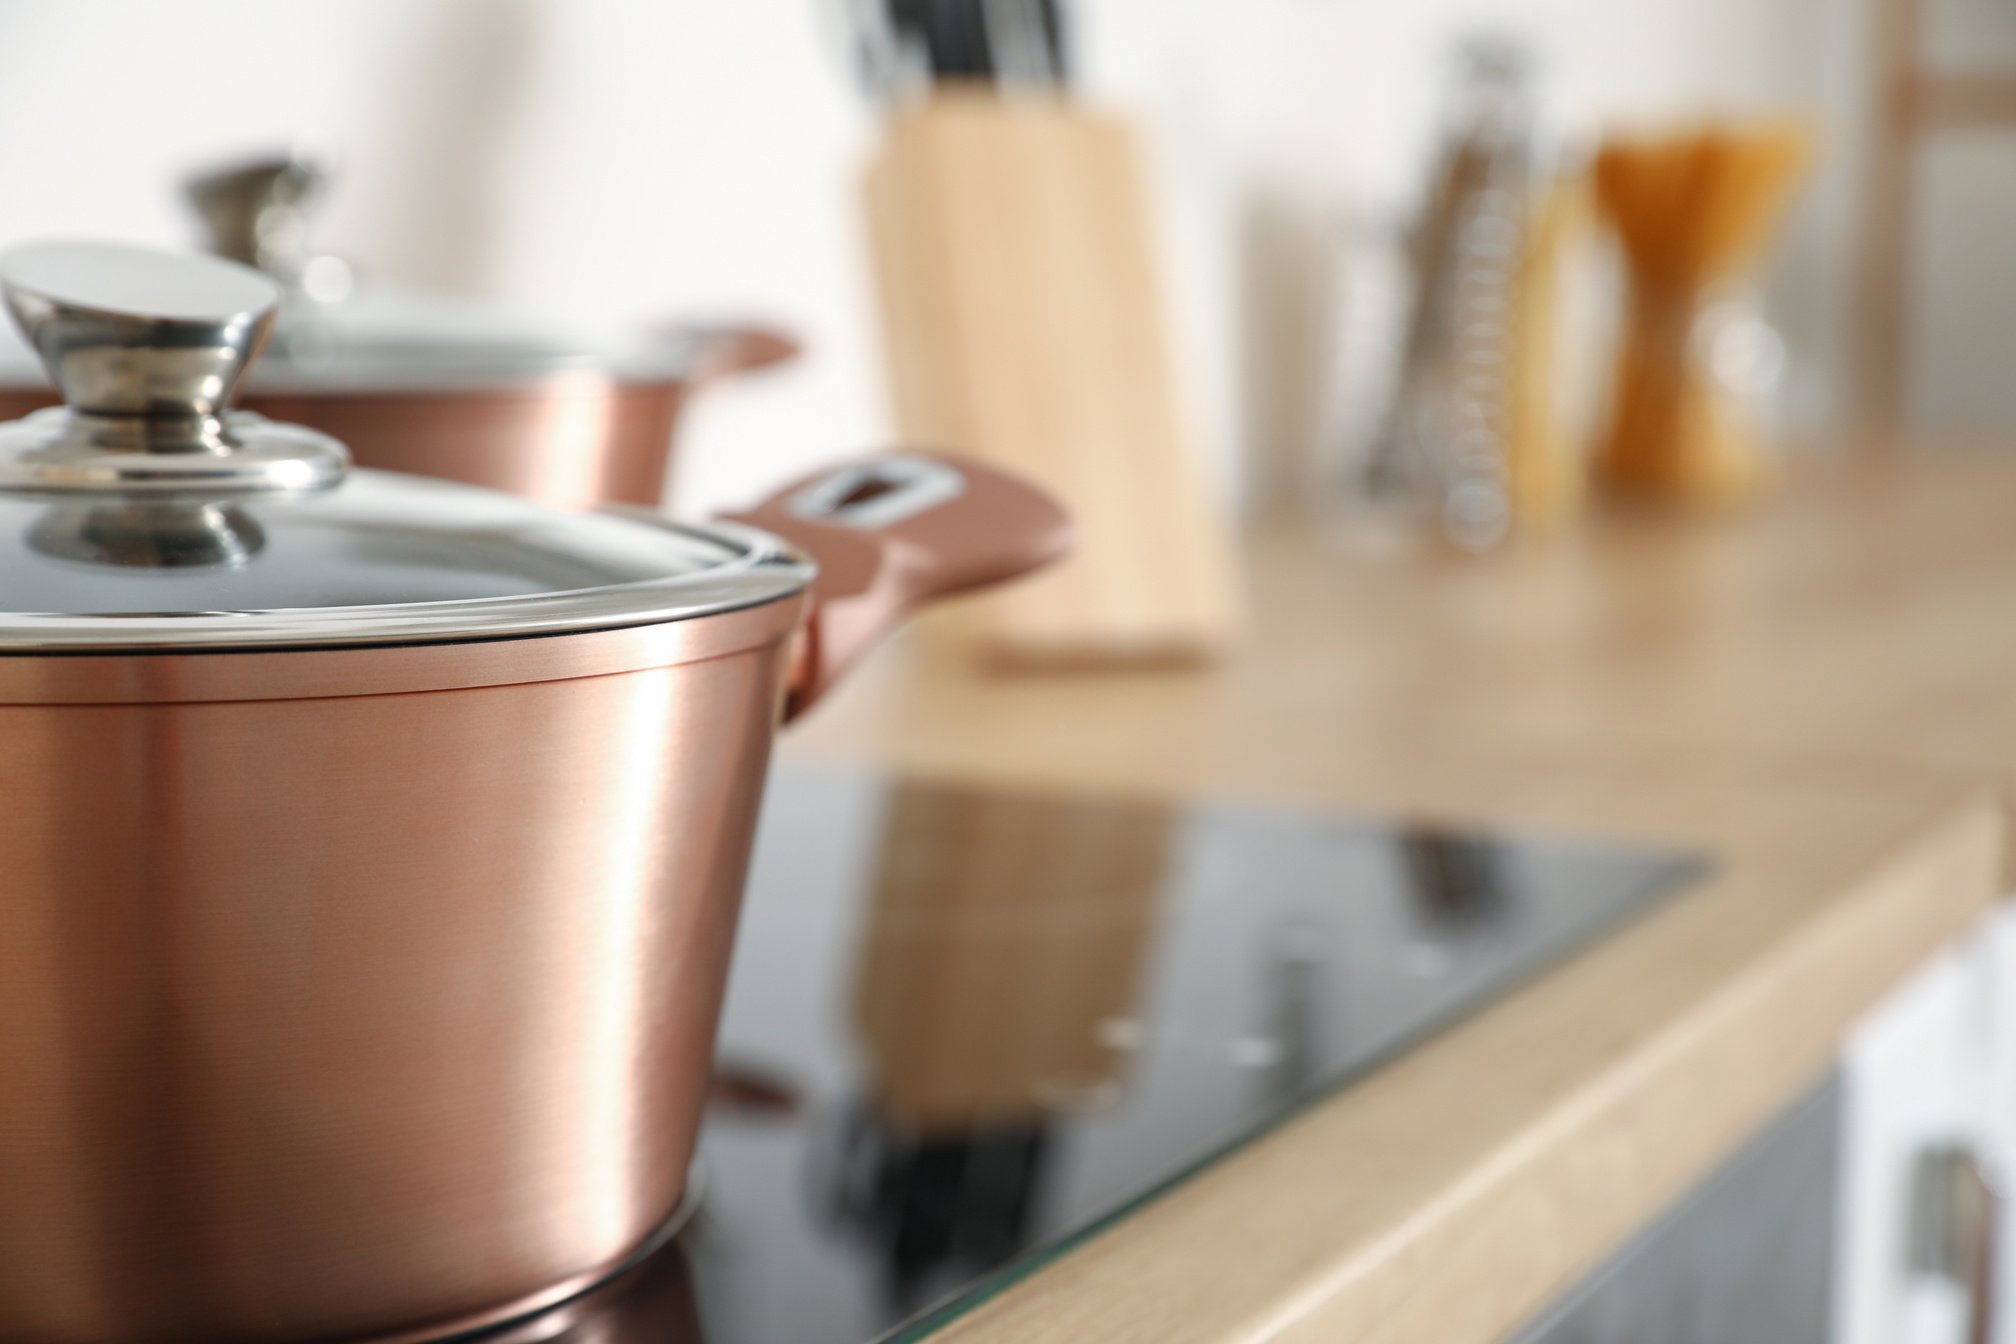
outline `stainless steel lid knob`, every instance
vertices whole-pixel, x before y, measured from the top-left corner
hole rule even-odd
[[[342,445],[317,432],[225,409],[270,332],[279,290],[259,272],[221,259],[112,244],[52,243],[24,246],[0,256],[0,297],[50,373],[67,406],[0,427],[0,489],[229,493],[320,488],[340,479],[348,460]]]
[[[185,181],[185,194],[206,227],[210,252],[255,267],[276,280],[289,292],[316,302],[331,302],[346,296],[352,286],[349,268],[340,258],[312,251],[310,236],[311,214],[327,187],[328,173],[323,164],[296,149],[207,170]]]
[[[98,415],[219,415],[268,332],[279,293],[272,283],[249,269],[202,257],[182,257],[136,248],[101,245],[52,244],[21,248],[0,259],[0,291],[11,314],[48,369],[67,404],[77,411]]]

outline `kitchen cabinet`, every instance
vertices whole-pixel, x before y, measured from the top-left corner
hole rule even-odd
[[[1829,1344],[1829,1291],[1843,1089],[1838,1073],[1803,1098],[1690,1195],[1647,1229],[1532,1326],[1513,1337],[1513,1344],[1690,1344],[1705,1340],[1724,1344]]]
[[[1848,1040],[1836,1079],[1797,1107],[1579,1288],[1519,1344],[1580,1344],[1584,1341],[1729,1339],[1828,1340],[1832,1344],[2016,1344],[2016,1319],[1994,1307],[2016,1281],[2016,1248],[1994,1235],[1997,1175],[2016,1161],[2016,906],[1993,914],[1973,935],[1938,955],[1874,1009]],[[1831,1216],[1831,1248],[1813,1243]]]
[[[2016,1247],[1993,1235],[1996,1176],[2016,1162],[2016,906],[1992,914],[1972,935],[1939,954],[1872,1010],[1847,1041],[1838,1071],[1522,1333],[1514,1344],[1605,1344],[1609,1341],[1769,1340],[1785,1344],[2016,1344],[2016,1318],[1993,1307],[2016,1281]]]
[[[2002,1234],[2003,1174],[2016,1168],[2016,903],[1992,912],[1975,934],[1928,966],[1870,1015],[1847,1049],[1837,1310],[1836,1344],[2016,1344],[2016,1316],[2007,1309],[2016,1279],[2016,1247]]]
[[[2000,1196],[1993,1211],[2003,1216],[1991,1227],[1995,1328],[1984,1344],[2016,1344],[2016,1242],[2007,1234],[2008,1174],[2016,1171],[2016,903],[1990,917],[1984,934],[1985,992],[1993,1028],[1987,1044],[1986,1091],[1987,1123],[1983,1137],[1987,1177],[2000,1186]]]
[[[1962,1226],[1968,1165],[1982,1161],[1993,1145],[1990,1077],[1999,1025],[1994,1000],[1994,953],[2007,939],[1993,921],[1974,936],[1942,954],[1887,998],[1854,1033],[1845,1050],[1834,1344],[1961,1344],[1969,1340],[1974,1268]]]

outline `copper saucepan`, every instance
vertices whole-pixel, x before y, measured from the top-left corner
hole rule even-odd
[[[663,499],[679,420],[692,395],[720,379],[787,361],[799,352],[794,339],[767,326],[664,323],[642,332],[615,334],[572,330],[455,300],[352,286],[346,265],[307,248],[310,209],[326,188],[326,173],[309,158],[287,154],[232,166],[191,179],[187,193],[206,227],[213,252],[263,269],[283,290],[281,314],[268,352],[238,399],[245,408],[323,431],[350,445],[356,465],[439,477],[523,494],[555,508],[578,509],[610,501],[656,507]],[[18,418],[57,401],[40,365],[21,350],[0,362],[0,419]]]
[[[627,347],[561,346],[487,355],[479,343],[445,346],[437,335],[425,343],[432,349],[454,349],[462,362],[451,365],[437,358],[401,375],[393,336],[321,349],[299,342],[281,351],[287,360],[248,391],[245,406],[274,418],[309,425],[352,445],[357,465],[428,475],[526,495],[555,508],[578,509],[609,501],[656,507],[664,497],[680,419],[692,395],[721,378],[785,361],[798,352],[791,338],[763,328],[671,325]],[[294,329],[312,341],[315,328],[304,322]],[[363,341],[353,329],[342,340]]]
[[[664,1248],[592,1291],[544,1313],[480,1337],[482,1344],[706,1344],[691,1269],[679,1244]]]
[[[690,527],[642,510],[573,515],[459,484],[351,468],[333,439],[223,407],[270,320],[273,286],[232,263],[111,247],[43,245],[0,258],[0,289],[69,403],[0,433],[0,1085],[0,1338],[15,1344],[276,1344],[280,1341],[430,1338],[524,1315],[594,1284],[648,1245],[682,1198],[771,735],[909,607],[1034,568],[1066,547],[1066,520],[1034,491],[973,466],[919,454],[869,460],[791,487],[735,522]]]

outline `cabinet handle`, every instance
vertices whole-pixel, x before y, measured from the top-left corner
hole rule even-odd
[[[2001,1195],[1989,1166],[1971,1145],[1947,1142],[1921,1151],[1913,1176],[1909,1263],[1913,1273],[1949,1280],[1964,1292],[1968,1305],[1966,1344],[1993,1344],[1996,1245],[2001,1215]]]

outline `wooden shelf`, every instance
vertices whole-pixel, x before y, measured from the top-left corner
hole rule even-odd
[[[1920,135],[1933,132],[1990,128],[2016,128],[2016,73],[1940,74],[1921,72],[1905,80],[1895,99],[1913,130]]]
[[[1927,137],[1946,133],[2016,130],[2016,71],[1953,72],[1933,69],[1922,63],[1923,0],[1878,0],[1871,46],[1876,53],[1876,119],[1871,136],[1865,192],[1855,350],[1855,416],[1859,423],[1892,432],[1902,425],[1906,401],[1905,377],[1909,352],[1910,285],[1918,156]],[[1878,435],[1880,442],[1896,443],[1894,432]]]

